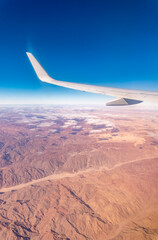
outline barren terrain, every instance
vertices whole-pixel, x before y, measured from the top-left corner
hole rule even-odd
[[[0,111],[0,212],[0,239],[30,239],[79,240],[85,239],[96,240],[149,239],[154,240],[158,239],[158,120],[157,110],[144,110],[140,107],[109,108],[101,106],[91,106],[87,107],[79,106],[1,106]]]

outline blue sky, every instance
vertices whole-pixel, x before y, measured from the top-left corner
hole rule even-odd
[[[115,87],[150,90],[158,90],[158,4],[157,0],[112,0],[108,1],[104,0],[29,0],[0,0],[0,103],[103,103],[110,99],[105,96],[95,94],[85,93],[55,86],[40,82],[36,76],[26,56],[26,51],[32,52],[51,76],[59,80]]]

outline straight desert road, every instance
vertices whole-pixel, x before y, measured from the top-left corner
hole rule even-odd
[[[76,173],[64,173],[54,174],[47,176],[46,177],[35,180],[29,181],[31,182],[20,184],[15,186],[3,188],[0,189],[0,194],[16,190],[20,190],[21,189],[29,186],[33,184],[35,184],[46,181],[51,180],[56,180],[66,178],[72,178],[78,175],[84,174],[95,171],[110,171],[114,169],[118,168],[124,165],[130,164],[130,163],[142,161],[147,160],[145,159],[138,159],[136,160],[131,161],[127,162],[124,162],[117,164],[113,167],[112,168],[108,168],[103,166],[98,169],[91,168],[81,171],[80,171]]]

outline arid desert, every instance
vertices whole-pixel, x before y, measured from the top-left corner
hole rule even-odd
[[[148,110],[141,107],[121,107],[89,106],[48,105],[22,106],[0,106],[0,235],[0,239],[9,240],[40,240],[85,240],[158,240],[158,114],[156,109]]]

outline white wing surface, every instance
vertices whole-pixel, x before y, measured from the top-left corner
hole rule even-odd
[[[115,106],[130,105],[137,104],[143,102],[143,101],[158,102],[158,91],[151,91],[133,90],[127,89],[115,88],[99,86],[84,84],[75,83],[56,80],[50,77],[47,73],[32,54],[27,52],[28,53],[26,53],[38,77],[41,81],[52,84],[64,87],[82,91],[107,95],[116,97],[118,99],[106,104],[110,106]]]

